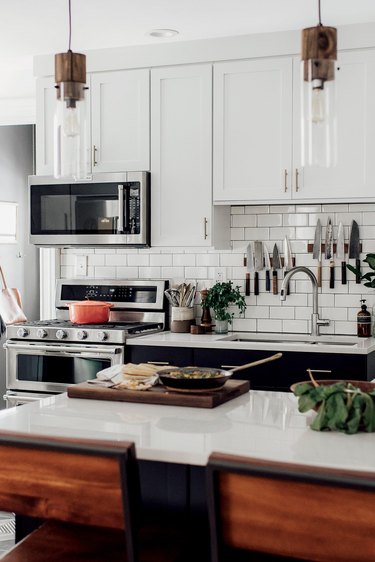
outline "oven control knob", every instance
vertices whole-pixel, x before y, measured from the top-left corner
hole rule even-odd
[[[40,338],[45,338],[47,335],[47,331],[44,329],[41,328],[37,330],[37,337]]]
[[[105,341],[108,337],[107,333],[103,331],[99,331],[97,335],[98,340],[103,341]]]
[[[17,331],[17,336],[23,338],[29,335],[29,330],[25,328],[19,328]]]
[[[60,329],[56,331],[56,335],[57,339],[63,340],[62,339],[66,338],[67,335],[65,331],[61,329]]]
[[[81,330],[77,332],[77,337],[79,340],[83,340],[86,339],[88,335],[86,331],[82,330]]]

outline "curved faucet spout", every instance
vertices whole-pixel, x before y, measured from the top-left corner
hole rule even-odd
[[[304,273],[308,276],[311,281],[313,296],[313,308],[311,318],[311,335],[315,336],[319,335],[319,325],[329,325],[331,321],[327,320],[323,320],[319,318],[318,309],[318,284],[317,279],[313,272],[308,268],[304,266],[299,266],[291,269],[287,272],[283,280],[280,292],[280,298],[281,302],[286,300],[287,291],[290,279],[297,273]]]

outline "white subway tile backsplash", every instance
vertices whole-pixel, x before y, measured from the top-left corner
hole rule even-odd
[[[296,214],[289,214],[283,215],[283,226],[306,226],[309,224],[308,215],[303,213],[300,213]]]
[[[257,215],[262,214],[268,214],[270,213],[270,209],[271,207],[267,205],[255,206],[257,205],[247,205],[249,206],[245,206],[245,214]]]
[[[197,264],[198,258],[202,260],[207,259],[207,254],[198,254],[200,255],[196,256],[193,254],[173,254],[172,256],[172,260],[173,266],[193,266]]]
[[[268,319],[258,319],[257,322],[257,330],[261,332],[282,332],[282,320],[276,319],[278,320]]]
[[[294,205],[273,205],[271,206],[270,207],[270,213],[282,213],[280,214],[295,213],[296,211],[296,206]]]
[[[249,241],[260,240],[268,240],[270,237],[269,232],[269,228],[264,227],[262,228],[245,228],[245,240]]]
[[[283,328],[283,332],[290,333],[299,333],[297,334],[304,333],[309,334],[310,332],[310,326],[308,321],[300,320],[283,320],[282,323]]]
[[[116,277],[119,279],[136,279],[141,276],[138,267],[129,267],[123,266],[125,267],[117,267],[116,270]],[[146,275],[142,276],[145,277],[149,277]]]
[[[275,242],[283,256],[283,238],[288,235],[296,264],[309,267],[313,273],[317,274],[317,262],[307,250],[307,245],[313,243],[317,219],[320,218],[323,228],[323,243],[328,216],[332,218],[336,238],[339,220],[343,222],[346,242],[348,242],[351,222],[353,217],[359,224],[362,249],[361,260],[365,258],[366,253],[375,252],[375,204],[303,204],[240,205],[231,207],[231,238],[232,250],[222,251],[204,247],[122,248],[65,248],[61,250],[60,275],[65,278],[75,277],[75,254],[88,255],[88,277],[125,279],[148,278],[167,278],[172,284],[187,280],[196,283],[198,291],[215,283],[217,266],[223,268],[227,279],[231,280],[244,292],[246,271],[243,260],[248,242],[256,240],[264,240],[266,249],[271,256]],[[311,283],[304,274],[294,277],[290,283],[291,294],[281,303],[280,296],[265,291],[265,271],[260,271],[259,275],[260,295],[254,296],[254,276],[251,272],[251,295],[246,297],[247,309],[244,318],[234,318],[232,329],[238,331],[309,333],[313,299]],[[375,305],[375,290],[355,283],[354,275],[347,271],[347,285],[341,285],[341,265],[336,258],[335,276],[336,280],[334,289],[329,288],[330,267],[323,253],[323,286],[319,291],[319,314],[332,320],[330,326],[321,328],[321,333],[356,334],[356,316],[360,308],[360,298],[366,298],[369,310]],[[278,283],[280,291],[283,273],[278,270]],[[362,274],[370,268],[361,261]],[[197,318],[202,313],[197,305]],[[200,303],[199,292],[195,302]],[[239,310],[233,309],[237,317]],[[355,260],[348,260],[352,265]]]
[[[149,264],[150,259],[149,254],[129,254],[127,257],[127,265],[132,266],[148,266]]]
[[[95,266],[95,278],[109,279],[110,278],[116,278],[116,267],[102,266]]]
[[[257,222],[257,218],[256,215],[233,215],[232,218],[231,225],[233,228],[244,227],[256,227]]]
[[[171,266],[172,264],[172,254],[162,254],[158,255],[150,255],[150,260],[149,265],[152,266]]]
[[[277,227],[282,226],[283,222],[283,216],[280,214],[272,214],[268,215],[258,215],[258,222],[257,226],[260,227]]]

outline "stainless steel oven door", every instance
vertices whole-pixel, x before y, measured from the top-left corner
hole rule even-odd
[[[68,385],[82,382],[95,378],[98,371],[107,367],[124,362],[124,346],[62,344],[46,343],[22,342],[7,340],[4,346],[6,350],[6,386],[8,390],[19,390],[39,392],[65,392]]]
[[[7,391],[3,397],[6,403],[6,408],[9,408],[22,405],[41,400],[42,399],[54,396],[53,394],[43,393],[37,393],[17,392]]]

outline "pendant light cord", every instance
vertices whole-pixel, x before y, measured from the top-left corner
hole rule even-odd
[[[318,0],[318,8],[319,20],[319,24],[317,25],[322,26],[321,15],[321,0]],[[70,0],[69,1],[70,3]]]
[[[68,0],[68,4],[69,22],[69,34],[68,47],[68,51],[71,51],[71,0]]]

